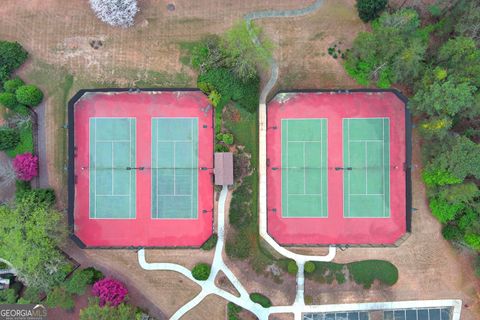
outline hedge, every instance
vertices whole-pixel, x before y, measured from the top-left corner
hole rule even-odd
[[[17,101],[21,104],[28,105],[26,106],[34,107],[40,104],[43,99],[43,94],[41,90],[35,86],[33,85],[23,85],[18,88],[15,93]]]
[[[218,240],[218,235],[215,233],[213,233],[210,237],[201,247],[201,249],[207,251],[211,250],[215,247]]]
[[[379,260],[368,260],[364,261],[353,262],[348,264],[347,265],[350,275],[355,282],[362,285],[367,289],[371,287],[372,283],[377,280],[384,284],[391,286],[395,284],[398,280],[398,269],[391,263],[387,261]]]
[[[254,302],[260,304],[262,307],[267,308],[271,307],[272,305],[270,299],[263,295],[259,293],[254,293],[250,294],[250,299]]]
[[[197,263],[192,270],[192,275],[196,280],[203,281],[207,280],[209,276],[211,271],[211,267],[209,264],[203,263]]]

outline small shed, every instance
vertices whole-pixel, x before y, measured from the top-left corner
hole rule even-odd
[[[230,152],[224,152],[222,153],[215,153],[215,167],[214,171],[215,177],[215,185],[234,185],[233,172],[233,154]]]

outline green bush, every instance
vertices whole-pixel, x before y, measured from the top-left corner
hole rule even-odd
[[[28,54],[19,43],[16,42],[0,41],[0,82],[6,81],[13,71],[22,65],[28,57]]]
[[[298,267],[297,263],[293,260],[290,260],[288,263],[287,267],[287,271],[289,274],[296,275],[298,271]]]
[[[426,185],[431,186],[441,186],[453,184],[457,184],[462,182],[462,180],[456,177],[447,171],[439,169],[433,168],[428,168],[422,171],[422,177]]]
[[[8,289],[0,290],[0,304],[15,304],[18,298],[17,292],[12,288],[10,288]]]
[[[314,272],[316,267],[315,268],[315,263],[311,261],[307,261],[304,266],[304,269],[306,273],[312,273]]]
[[[197,263],[192,270],[192,276],[197,280],[203,281],[207,280],[209,276],[211,271],[211,267],[209,264],[203,263]]]
[[[222,140],[225,144],[230,145],[232,145],[234,142],[234,138],[232,134],[230,133],[227,133],[223,134]]]
[[[230,301],[227,305],[227,312],[228,320],[238,320],[240,319],[238,314],[243,310],[243,308],[231,302]]]
[[[104,274],[100,271],[92,267],[89,267],[82,270],[85,273],[89,275],[91,275],[91,277],[89,280],[88,284],[91,285],[92,285],[102,279],[105,278]]]
[[[15,148],[20,142],[20,133],[16,129],[5,127],[0,127],[0,151],[10,150]]]
[[[23,85],[17,89],[15,93],[17,101],[21,104],[23,104],[27,106],[34,107],[40,104],[43,99],[43,94],[41,90],[35,86],[33,85]]]
[[[30,126],[25,126],[21,128],[20,128],[19,132],[20,136],[20,142],[14,149],[8,150],[6,152],[8,156],[12,158],[19,154],[29,153],[33,153],[34,151],[33,140],[33,134],[32,127]]]
[[[469,233],[465,235],[464,240],[467,245],[474,249],[478,251],[480,251],[480,234],[473,233]]]
[[[227,145],[222,144],[218,143],[216,144],[215,145],[215,152],[229,152],[230,150]]]
[[[4,92],[0,93],[0,105],[1,105],[6,108],[11,110],[15,110],[18,104],[17,98],[16,98],[15,94],[7,92]]]
[[[18,77],[15,77],[15,78],[5,81],[3,88],[4,88],[5,92],[11,93],[14,94],[17,89],[21,86],[25,84],[23,80]]]
[[[22,192],[26,191],[31,190],[31,186],[30,181],[18,180],[16,180],[16,192]]]
[[[465,205],[461,203],[455,204],[451,204],[446,201],[442,199],[435,198],[431,198],[429,201],[429,206],[433,215],[442,223],[445,223],[454,219],[458,213],[465,209]]]
[[[360,19],[364,22],[368,22],[375,19],[379,17],[380,13],[384,10],[388,2],[388,0],[357,0],[357,4],[356,5]]]
[[[267,308],[271,307],[272,305],[271,301],[265,296],[259,293],[251,293],[250,295],[250,299],[254,302],[260,304],[262,307]]]
[[[85,292],[87,285],[91,283],[93,279],[94,275],[93,271],[91,270],[76,270],[72,275],[70,279],[66,282],[65,287],[66,291],[71,294],[83,295]]]
[[[462,239],[463,237],[463,233],[461,229],[458,226],[449,224],[442,227],[442,234],[443,236],[446,240],[457,241]]]
[[[75,303],[71,294],[67,292],[64,288],[60,287],[56,287],[51,291],[49,292],[45,301],[45,305],[51,308],[59,307],[68,311],[70,311],[74,309],[75,305]]]
[[[218,240],[218,235],[215,233],[213,233],[209,238],[201,247],[201,249],[207,251],[211,250],[215,247]]]
[[[38,188],[40,189],[29,189],[18,191],[17,189],[16,194],[16,200],[20,200],[25,197],[33,197],[35,202],[39,205],[43,205],[47,207],[51,207],[55,204],[56,198],[55,193],[53,189],[42,189]]]
[[[368,260],[364,261],[360,261],[347,264],[350,275],[355,282],[362,285],[367,289],[370,288],[374,281],[377,280],[384,284],[391,286],[395,284],[398,280],[398,269],[391,263],[387,261],[379,260]]]

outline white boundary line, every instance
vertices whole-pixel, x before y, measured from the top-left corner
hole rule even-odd
[[[92,122],[95,124],[93,125],[94,131],[94,149],[93,159],[94,165],[93,170],[89,170],[90,181],[89,188],[92,182],[94,183],[94,192],[93,197],[89,196],[89,201],[94,203],[94,207],[93,218],[89,213],[89,220],[132,220],[136,219],[136,213],[132,213],[132,184],[131,177],[133,173],[135,176],[135,183],[136,181],[136,172],[129,172],[129,195],[118,195],[114,194],[114,143],[117,142],[124,143],[129,142],[129,162],[131,165],[132,142],[132,138],[131,134],[132,130],[132,120],[135,122],[134,131],[136,130],[136,118],[132,117],[89,117],[89,131],[90,139],[89,144],[90,150],[92,147],[90,142],[92,138]],[[97,163],[96,159],[97,153],[97,144],[100,143],[111,143],[111,170],[112,194],[108,195],[97,194]],[[97,217],[97,197],[108,197],[111,196],[128,197],[129,200],[128,217]],[[121,139],[117,140],[109,139],[105,139],[97,140],[97,127],[98,119],[109,120],[128,120],[130,140]],[[94,180],[91,179],[91,174],[94,170]],[[93,158],[91,154],[89,161],[91,166],[90,158]],[[136,153],[136,143],[135,145],[135,155]],[[136,194],[136,187],[135,192]]]
[[[191,143],[192,147],[192,153],[191,157],[192,168],[194,168],[194,163],[197,163],[198,168],[198,158],[199,154],[198,145],[198,138],[199,134],[198,121],[198,117],[151,117],[152,135],[152,144],[155,140],[156,152],[155,167],[158,167],[158,162],[159,158],[158,151],[158,144],[162,142],[165,143],[173,143],[173,176],[174,180],[173,189],[173,195],[162,195],[158,194],[159,175],[157,171],[156,176],[156,195],[154,195],[152,187],[152,198],[155,197],[156,203],[156,209],[154,213],[152,207],[151,218],[157,220],[193,220],[198,219],[198,176],[198,170],[191,173],[191,195],[184,195],[176,194],[176,152],[176,143]],[[162,119],[167,120],[190,120],[190,126],[191,140],[168,140],[158,139],[158,132],[159,125],[158,120]],[[190,197],[190,217],[183,217],[179,218],[171,217],[159,217],[159,211],[158,202],[161,197],[173,197]],[[195,209],[193,203],[194,193],[193,195],[194,177],[196,174],[197,192],[197,204]],[[193,134],[193,125],[197,125],[197,138]],[[197,152],[196,156],[194,155],[195,143],[197,144]],[[152,134],[155,127],[156,135]],[[153,164],[153,151],[151,163]],[[153,185],[153,178],[152,183]]]
[[[320,162],[323,166],[323,153],[325,149],[328,154],[328,118],[281,118],[282,126],[281,141],[283,146],[283,124],[285,124],[286,138],[286,150],[285,155],[287,164],[283,168],[283,159],[281,161],[282,165],[282,177],[285,176],[285,179],[282,178],[282,186],[284,182],[283,180],[286,180],[287,191],[287,195],[285,196],[286,208],[283,208],[283,185],[281,189],[282,199],[282,218],[290,219],[303,218],[315,218],[324,219],[329,217],[328,210],[328,192],[325,198],[326,204],[326,215],[322,216],[310,216],[306,215],[300,216],[290,216],[289,214],[288,205],[290,196],[296,196],[300,195],[305,196],[319,196],[320,200],[320,209],[323,214],[324,208],[324,200],[323,187],[324,183],[323,170],[325,169],[320,168],[320,183],[321,193],[317,194],[310,193],[306,193],[306,144],[311,142],[316,143],[321,143],[319,153],[320,151]],[[289,182],[289,169],[295,169],[289,166],[289,148],[288,150],[289,143],[301,143],[303,146],[303,157],[304,189],[302,194],[298,193],[290,194],[288,180]],[[320,125],[320,140],[288,140],[289,136],[289,122],[298,120],[305,121],[319,121]],[[323,139],[323,130],[327,130],[327,139]],[[328,171],[325,179],[327,179],[326,183],[328,184]],[[282,151],[282,158],[283,158],[283,149]],[[302,167],[298,167],[298,169],[302,169]],[[285,211],[287,215],[283,215]],[[284,175],[283,171],[286,171]]]
[[[387,166],[390,173],[390,165],[385,166],[385,151],[384,151],[387,141],[385,141],[385,120],[389,123],[389,117],[373,117],[371,118],[342,118],[343,126],[347,128],[347,137],[346,152],[348,152],[348,164],[345,166],[350,166],[350,142],[359,143],[365,142],[365,183],[366,188],[365,194],[351,194],[351,173],[347,171],[348,181],[348,194],[347,198],[348,210],[345,210],[345,195],[344,198],[344,212],[343,217],[353,219],[374,218],[378,219],[387,218],[391,218],[390,213],[387,216],[386,203],[390,198],[389,194],[385,193],[386,184],[385,169]],[[374,142],[383,142],[382,145],[382,179],[384,194],[368,194],[368,172],[367,168],[368,156],[368,149],[367,144]],[[358,196],[363,195],[368,196],[372,195],[377,196],[381,195],[384,197],[383,206],[383,211],[381,216],[368,216],[354,217],[350,216],[351,197],[355,195]],[[377,139],[364,139],[366,140],[356,139],[350,140],[350,120],[371,120],[374,119],[382,120],[382,136],[383,140]],[[349,124],[346,127],[345,122]],[[387,143],[391,143],[389,139]]]

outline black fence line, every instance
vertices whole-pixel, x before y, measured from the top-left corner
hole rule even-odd
[[[69,237],[76,245],[82,249],[128,249],[137,250],[145,248],[156,249],[162,249],[191,248],[197,249],[202,246],[171,246],[167,247],[159,246],[87,246],[79,237],[75,235],[74,219],[75,201],[75,147],[74,130],[75,126],[74,115],[75,104],[87,93],[104,93],[127,92],[131,93],[152,92],[173,92],[177,91],[184,92],[202,92],[197,88],[98,88],[94,89],[81,89],[69,100],[68,105],[68,192],[68,206],[67,210],[68,220]],[[212,109],[212,131],[214,127],[214,109]],[[212,211],[212,234],[214,223],[214,214]],[[215,134],[213,134],[213,145],[215,142]],[[212,203],[212,208],[214,208],[214,199]],[[214,191],[214,184],[211,189]],[[212,236],[210,235],[205,242]]]
[[[411,179],[412,143],[412,117],[409,109],[408,108],[408,98],[401,92],[394,88],[387,89],[367,88],[361,88],[359,89],[302,89],[280,90],[276,91],[274,95],[267,102],[267,109],[269,104],[278,94],[285,93],[327,93],[346,94],[359,92],[364,93],[392,93],[396,95],[398,99],[404,103],[405,109],[405,137],[406,155],[404,167],[405,167],[406,183],[406,230],[407,234],[410,234],[412,229],[411,225],[412,221],[412,183]],[[390,244],[335,244],[335,246],[348,248],[349,247],[395,247],[404,242],[407,237],[405,235],[397,239],[396,243]],[[331,244],[280,244],[285,247],[327,247]],[[268,231],[268,222],[269,216],[267,211],[267,233]],[[275,237],[269,233],[270,236],[278,243],[279,243]],[[266,118],[266,126],[268,129],[268,115]],[[267,185],[267,199],[268,197],[268,183]]]

